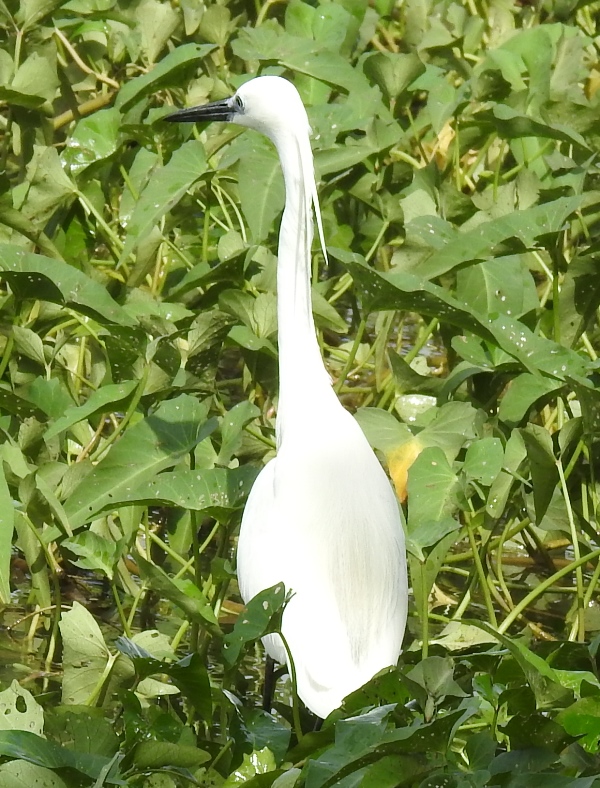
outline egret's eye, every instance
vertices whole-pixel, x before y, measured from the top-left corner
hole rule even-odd
[[[234,98],[234,103],[237,110],[242,111],[244,110],[244,104],[242,100],[239,95],[235,95]]]

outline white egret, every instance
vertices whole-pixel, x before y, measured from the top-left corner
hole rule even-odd
[[[310,284],[312,228],[312,209],[314,205],[322,246],[323,236],[316,190],[308,117],[297,90],[289,81],[273,75],[248,80],[231,98],[180,111],[167,118],[174,121],[228,121],[260,131],[274,143],[279,155],[285,181],[286,201],[280,230],[277,271],[278,305],[279,392],[276,429],[278,454],[261,471],[252,489],[243,515],[237,553],[239,586],[244,601],[281,581],[293,595],[283,614],[282,629],[295,663],[298,695],[310,710],[323,719],[341,704],[344,697],[364,684],[379,670],[397,663],[405,627],[408,598],[404,538],[398,504],[386,475],[356,421],[338,401],[322,359],[313,321]],[[280,663],[286,662],[286,653],[279,635],[264,637],[267,653]]]

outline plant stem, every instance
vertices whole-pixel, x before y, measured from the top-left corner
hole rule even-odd
[[[125,429],[135,412],[144,392],[148,378],[149,372],[149,364],[145,363],[144,370],[129,406],[122,420],[119,422],[117,427],[95,453],[92,457],[92,461],[97,462],[106,452],[106,451]]]
[[[576,634],[578,640],[582,643],[585,638],[584,594],[583,579],[583,571],[580,564],[576,569],[577,607],[576,622],[569,638],[570,640],[574,639]],[[556,462],[564,498],[568,517],[574,554],[576,560],[580,560],[580,550],[577,531],[567,485],[561,460],[560,459]]]
[[[575,570],[586,563],[600,557],[600,549],[597,549],[572,562],[544,580],[515,606],[511,612],[498,627],[498,632],[502,634],[506,632],[519,615],[543,593],[558,580]]]
[[[484,599],[490,622],[492,626],[497,627],[497,620],[486,577],[477,545],[475,539],[473,528],[470,518],[468,518],[467,529],[469,541],[471,545],[476,572],[479,578],[479,582]]]
[[[293,700],[292,711],[294,728],[298,742],[302,740],[303,734],[300,719],[298,702],[299,702],[297,691],[297,676],[294,661],[289,646],[285,637],[280,630],[278,633],[282,641],[287,655],[291,681],[292,683],[292,702]]]
[[[191,531],[192,541],[192,554],[194,569],[194,575],[195,583],[198,588],[202,588],[202,578],[200,562],[200,554],[198,534],[198,512],[194,510],[190,510]],[[199,625],[196,621],[192,621],[190,631],[190,650],[194,653],[198,652],[200,630]],[[190,470],[195,471],[195,456],[193,448],[189,453],[190,459]]]
[[[356,336],[348,354],[347,360],[335,386],[334,389],[338,394],[346,381],[346,378],[352,366],[366,328],[366,317],[362,317],[357,330]]]
[[[420,566],[422,597],[421,626],[422,642],[422,649],[421,651],[422,659],[426,659],[428,655],[429,637],[429,604],[428,593],[425,593],[426,585],[426,563],[421,561]]]

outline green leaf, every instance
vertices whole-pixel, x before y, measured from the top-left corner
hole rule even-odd
[[[274,60],[294,71],[342,88],[348,92],[356,91],[356,98],[371,94],[371,89],[364,75],[337,52],[323,50],[319,43],[283,33],[278,35],[270,28],[244,28],[232,44],[232,49],[237,56],[247,60]]]
[[[229,340],[242,347],[253,352],[262,352],[273,358],[277,359],[277,350],[271,341],[259,338],[249,327],[238,325],[232,327],[228,334]]]
[[[516,239],[527,249],[535,247],[536,238],[561,231],[566,221],[582,206],[583,196],[560,197],[549,203],[518,211],[483,222],[473,229],[465,232],[457,232],[452,240],[445,243],[419,266],[419,274],[426,279],[432,279],[452,270],[461,264],[474,262],[492,257],[494,250],[502,244],[512,239]],[[427,237],[427,217],[418,223],[423,229],[423,236]]]
[[[23,0],[19,6],[17,18],[23,25],[26,28],[32,27],[39,22],[46,16],[50,14],[62,4],[63,0]]]
[[[69,138],[64,157],[72,173],[77,174],[94,164],[105,161],[116,153],[120,146],[120,128],[122,120],[120,111],[114,107],[109,109],[101,110],[86,118],[79,121],[73,133]]]
[[[170,767],[190,769],[194,769],[212,758],[209,753],[196,747],[164,741],[147,741],[139,743],[133,753],[133,762],[137,768],[142,770],[159,769],[165,767]]]
[[[64,533],[72,536],[71,528],[65,511],[50,485],[38,471],[35,478],[36,487],[45,500]]]
[[[140,38],[141,47],[147,61],[153,64],[177,28],[180,20],[178,10],[167,4],[163,4],[157,0],[142,0],[136,7],[136,31]]]
[[[211,692],[211,686],[206,665],[201,656],[197,653],[190,654],[176,662],[166,660],[167,656],[172,659],[173,653],[169,645],[162,650],[163,654],[157,653],[156,644],[157,637],[166,638],[155,631],[137,633],[132,640],[122,636],[118,638],[115,645],[124,654],[132,660],[138,677],[143,679],[154,674],[167,674],[175,684],[204,719],[211,718],[213,710]],[[144,648],[144,644],[152,649],[152,654]]]
[[[269,777],[269,781],[265,784],[271,784],[270,778],[275,769],[275,763],[272,752],[266,747],[259,751],[254,751],[250,754],[244,753],[242,762],[229,776],[223,784],[223,788],[235,788],[235,786],[248,784],[249,788],[252,788],[252,783],[256,783],[252,778],[258,775],[265,775]]]
[[[575,703],[559,712],[556,719],[571,736],[581,737],[578,741],[591,752],[596,751],[598,739],[600,735],[600,698],[593,696],[579,699]]]
[[[559,475],[553,449],[552,438],[546,429],[534,424],[530,424],[525,428],[519,431],[525,445],[529,462],[532,483],[536,522],[541,522],[551,501],[553,493],[559,482]]]
[[[493,127],[500,136],[505,139],[512,139],[526,137],[532,137],[561,140],[589,152],[589,146],[584,138],[570,127],[564,125],[545,123],[523,114],[504,104],[494,104],[490,110],[484,110],[476,114],[474,122],[480,128]]]
[[[541,399],[561,388],[561,384],[551,378],[524,373],[512,380],[500,403],[498,414],[499,419],[511,427],[517,426],[527,415],[531,408]]]
[[[221,430],[222,442],[217,461],[218,465],[227,465],[235,453],[239,451],[242,441],[242,431],[245,426],[260,416],[260,410],[252,403],[248,401],[244,401],[233,407],[227,414],[223,416],[221,423]]]
[[[445,696],[466,697],[466,693],[461,688],[454,679],[454,665],[451,659],[445,657],[433,656],[421,661],[417,666],[407,673],[407,677],[424,688],[429,696],[437,702],[443,700]]]
[[[460,524],[450,516],[456,506],[455,495],[458,480],[443,451],[437,447],[431,447],[423,450],[408,470],[408,497],[409,505],[407,521],[407,533],[412,544],[418,549],[434,545],[449,533],[460,528]]]
[[[408,427],[387,411],[377,408],[360,408],[355,412],[355,417],[372,447],[387,454],[413,438],[412,434]]]
[[[62,703],[66,705],[95,705],[106,681],[117,682],[125,676],[133,677],[133,668],[123,656],[117,655],[115,659],[106,645],[99,626],[93,616],[79,602],[74,602],[71,610],[63,613],[61,617],[60,628],[63,644],[63,665],[64,673],[62,685]],[[106,672],[110,664],[112,671]]]
[[[562,702],[572,694],[571,688],[565,687],[561,680],[560,674],[556,671],[541,657],[537,655],[524,644],[498,632],[486,622],[468,621],[472,625],[477,626],[492,635],[504,646],[509,650],[523,671],[531,688],[535,694],[538,708],[552,708],[556,702]]]
[[[0,784],[5,788],[28,788],[33,785],[36,788],[68,788],[67,784],[53,771],[42,766],[19,759],[16,759],[0,765]]]
[[[26,389],[27,399],[36,405],[49,417],[53,419],[59,417],[65,410],[73,405],[73,400],[62,380],[55,377],[48,380],[38,376]],[[51,356],[51,349],[48,347],[48,355]]]
[[[87,419],[94,415],[124,407],[133,392],[140,383],[132,380],[116,384],[109,384],[98,389],[92,393],[85,403],[80,406],[72,406],[46,430],[45,436],[47,440],[68,429],[79,422]]]
[[[407,54],[388,52],[371,53],[365,60],[363,67],[366,75],[376,83],[382,90],[387,99],[396,99],[409,87],[410,83],[425,71],[425,66],[416,53]]]
[[[106,784],[123,784],[112,768],[105,774],[107,768],[110,764],[111,759],[96,755],[76,753],[47,740],[33,733],[22,731],[0,731],[0,754],[12,758],[18,758],[48,769],[65,768],[70,768],[94,780],[102,778]],[[49,788],[56,788],[53,784],[49,782]]]
[[[43,298],[54,303],[63,304],[82,314],[91,316],[102,323],[114,323],[129,327],[133,322],[120,306],[113,300],[104,287],[73,267],[61,261],[24,251],[22,248],[8,244],[0,244],[0,276],[10,284],[22,298]],[[44,287],[43,293],[38,289],[41,281]]]
[[[346,333],[348,329],[347,323],[344,319],[337,311],[321,294],[313,285],[311,292],[313,316],[314,316],[316,325],[320,328],[328,329],[337,333]]]
[[[259,470],[251,466],[243,466],[235,469],[214,468],[191,471],[182,467],[173,472],[164,472],[136,487],[132,487],[122,499],[121,504],[137,504],[142,503],[150,505],[161,503],[196,511],[204,511],[210,516],[226,521],[231,512],[238,510],[243,506]]]
[[[183,83],[187,73],[191,72],[197,64],[215,49],[215,45],[209,44],[186,43],[169,52],[166,56],[149,71],[128,81],[121,87],[115,102],[115,106],[124,113],[142,99],[164,88],[172,86],[177,87]]]
[[[561,342],[572,347],[586,329],[600,302],[600,266],[596,255],[577,256],[570,262],[562,283],[558,305],[560,320],[560,334]]]
[[[199,32],[203,39],[209,41],[222,47],[226,45],[232,28],[231,21],[231,11],[226,6],[218,5],[211,5],[205,9],[204,13],[200,21]]]
[[[37,603],[42,607],[52,606],[52,595],[50,589],[49,574],[44,555],[39,539],[39,534],[34,531],[19,510],[14,510],[16,538],[16,545],[23,553],[28,566],[31,572],[32,587]]]
[[[23,107],[29,109],[36,109],[42,106],[45,101],[44,97],[37,95],[33,95],[10,87],[0,86],[0,101],[4,102],[9,105],[13,105]]]
[[[396,385],[396,390],[398,394],[411,393],[421,393],[435,395],[439,394],[444,385],[444,381],[439,378],[427,375],[421,375],[416,371],[397,353],[389,348],[388,355],[392,371]]]
[[[25,218],[30,220],[34,226],[42,230],[58,209],[66,207],[74,201],[77,195],[77,190],[75,185],[65,172],[56,150],[51,147],[35,146],[33,155],[27,166],[27,180],[13,190],[13,199],[15,206]]]
[[[10,687],[0,693],[0,731],[27,731],[42,736],[44,727],[44,712],[31,693],[26,689],[21,687],[17,681],[13,680]]]
[[[504,461],[502,470],[493,482],[489,492],[486,508],[489,515],[494,518],[500,518],[504,511],[513,485],[515,481],[517,472],[527,455],[527,449],[519,430],[513,430],[506,444],[504,451]]]
[[[286,592],[282,582],[259,593],[250,600],[238,617],[233,629],[224,639],[223,650],[224,659],[229,666],[236,663],[243,647],[248,643],[257,640],[269,632],[274,631],[272,626],[278,627],[279,623],[273,620],[282,608],[286,599]]]
[[[119,544],[91,531],[85,531],[63,541],[63,546],[79,558],[74,561],[75,565],[85,569],[100,571],[111,580],[113,579],[113,569],[119,556]]]
[[[95,517],[99,512],[108,507],[114,508],[129,500],[129,495],[134,488],[148,481],[161,471],[173,466],[216,428],[215,420],[206,421],[207,408],[188,395],[181,395],[176,398],[162,403],[154,413],[128,429],[120,439],[111,448],[108,454],[76,488],[63,506],[74,531]],[[55,538],[53,533],[46,538]]]
[[[203,144],[191,139],[175,151],[170,160],[164,167],[156,171],[140,196],[128,224],[125,242],[120,258],[121,262],[125,261],[136,248],[141,238],[145,237],[161,218],[179,202],[186,193],[206,172],[207,164]]]
[[[285,196],[281,168],[276,150],[265,140],[257,136],[249,142],[244,139],[244,146],[241,151],[238,166],[238,186],[242,210],[251,232],[254,242],[259,243],[267,237],[283,208]]]
[[[119,749],[119,740],[115,732],[112,722],[105,718],[101,709],[88,707],[74,706],[63,706],[56,710],[60,719],[50,717],[48,728],[56,735],[53,723],[61,725],[58,738],[66,748],[83,753],[112,757]]]
[[[485,437],[471,444],[467,450],[463,467],[464,471],[468,477],[480,482],[486,486],[491,485],[495,480],[502,469],[504,457],[504,452],[502,444],[499,438]]]
[[[30,329],[16,325],[12,328],[16,347],[22,354],[45,367],[46,363],[44,348],[41,338],[34,332]]]
[[[243,720],[254,750],[260,750],[266,747],[272,752],[277,764],[281,764],[284,760],[290,744],[291,732],[288,727],[263,710],[256,708],[242,709]]]
[[[446,403],[436,410],[434,417],[425,428],[419,432],[418,437],[421,444],[430,447],[438,447],[443,450],[448,460],[453,460],[464,445],[468,442],[478,438],[484,415],[467,403],[455,401]]]
[[[201,625],[214,635],[221,635],[220,630],[213,610],[201,590],[194,585],[191,581],[171,578],[161,569],[145,559],[141,555],[137,555],[137,561],[142,577],[150,582],[151,587],[182,609],[192,620]]]
[[[18,68],[10,87],[0,89],[0,99],[27,108],[33,108],[39,106],[45,102],[51,103],[54,99],[59,83],[56,65],[56,58],[52,50],[33,51]],[[25,4],[30,1],[25,0]]]
[[[477,335],[492,342],[496,339],[495,333],[484,319],[479,316],[468,306],[460,303],[447,293],[444,289],[411,274],[401,272],[381,273],[367,266],[360,256],[337,249],[328,248],[331,255],[342,261],[352,276],[363,301],[364,309],[369,312],[377,310],[394,309],[416,312],[425,315],[434,316],[451,325],[471,331]],[[501,339],[503,347],[505,342]]]
[[[519,255],[509,257],[501,257],[464,268],[457,271],[457,298],[468,304],[482,314],[506,314],[519,317],[539,307],[539,302],[533,278]]]

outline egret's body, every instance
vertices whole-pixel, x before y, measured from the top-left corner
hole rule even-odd
[[[314,713],[323,718],[340,705],[344,697],[370,679],[379,670],[397,662],[405,627],[407,606],[406,554],[398,504],[388,480],[358,424],[338,401],[323,363],[313,323],[310,290],[310,261],[313,202],[321,232],[307,116],[296,89],[286,80],[276,77],[261,77],[244,84],[232,99],[176,113],[172,120],[228,120],[257,129],[272,139],[279,153],[285,181],[286,201],[280,232],[277,275],[278,295],[279,393],[277,423],[277,456],[263,468],[253,487],[243,515],[237,554],[240,591],[244,600],[281,581],[293,595],[283,614],[282,630],[294,659],[299,696]],[[265,648],[276,661],[287,661],[280,636],[266,636]]]

